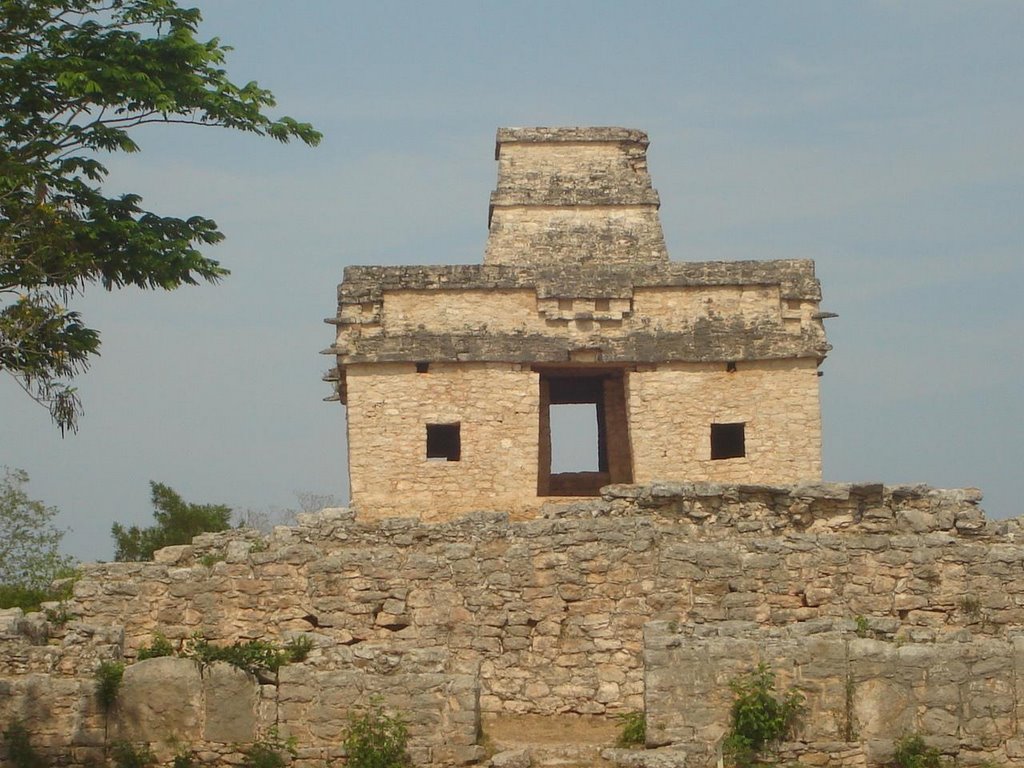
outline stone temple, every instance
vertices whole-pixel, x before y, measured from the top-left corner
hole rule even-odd
[[[257,748],[283,758],[283,739],[296,747],[291,768],[343,768],[354,765],[343,739],[349,719],[382,705],[408,722],[410,764],[427,768],[711,768],[724,765],[737,682],[764,663],[778,676],[778,693],[792,688],[805,698],[804,715],[763,764],[836,768],[886,768],[901,740],[918,733],[948,766],[1024,768],[1024,519],[987,520],[978,490],[820,481],[819,365],[828,351],[811,261],[670,262],[645,161],[646,136],[630,129],[534,129],[498,131],[498,186],[491,200],[488,246],[481,266],[349,268],[339,291],[334,381],[347,410],[353,509],[326,509],[264,535],[250,528],[207,533],[155,552],[153,562],[84,563],[66,602],[43,603],[43,611],[0,610],[0,731],[23,723],[45,764],[79,768],[106,765],[112,749],[145,748],[168,768],[190,753],[205,768],[249,766]],[[552,413],[571,403],[593,412],[595,467],[587,472],[552,471]],[[197,662],[197,647],[225,648],[259,641],[262,659],[300,640],[307,651],[278,666]],[[640,750],[612,748],[624,722],[642,715],[646,727]],[[97,670],[122,670],[113,705],[97,696]]]
[[[634,129],[603,128],[504,128],[497,132],[498,181],[490,199],[487,243],[482,265],[377,267],[348,267],[338,291],[336,342],[324,353],[336,356],[337,365],[326,377],[336,382],[336,397],[346,406],[351,500],[362,519],[415,515],[426,521],[443,521],[478,509],[499,509],[530,518],[550,498],[597,496],[602,485],[659,481],[707,481],[729,483],[797,483],[821,479],[821,436],[818,369],[829,349],[819,309],[820,287],[810,260],[713,262],[671,261],[668,256],[646,158],[647,135]],[[566,403],[591,405],[596,419],[596,465],[589,471],[553,472],[551,410]]]

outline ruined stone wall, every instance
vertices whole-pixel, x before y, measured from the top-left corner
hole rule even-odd
[[[307,662],[283,668],[276,686],[260,692],[257,727],[271,721],[298,738],[309,760],[334,759],[348,702],[365,701],[371,690],[385,694],[389,706],[416,707],[426,713],[416,732],[416,747],[436,765],[473,758],[476,721],[513,716],[606,716],[647,707],[655,744],[720,731],[723,690],[709,697],[709,709],[684,704],[723,684],[735,668],[723,659],[769,659],[806,691],[819,723],[845,717],[850,707],[835,705],[836,686],[850,670],[864,703],[883,699],[895,708],[887,720],[947,734],[955,718],[959,742],[943,741],[944,749],[1016,760],[1017,699],[977,713],[1017,678],[1005,651],[1024,623],[1024,555],[1020,521],[987,522],[978,506],[978,492],[870,485],[744,486],[656,484],[609,486],[600,499],[548,508],[542,519],[511,523],[505,514],[481,514],[436,526],[405,518],[365,524],[343,509],[303,517],[297,527],[277,529],[267,540],[245,531],[203,535],[189,545],[160,550],[155,563],[87,565],[68,610],[80,618],[69,626],[109,627],[124,634],[123,655],[129,660],[160,631],[177,644],[199,631],[215,643],[309,635],[316,645]],[[879,743],[868,754],[881,755],[892,733],[873,726],[868,705],[855,703],[858,727]],[[37,690],[56,691],[62,663],[49,661]],[[957,698],[914,681],[926,666],[936,686],[958,685]],[[62,641],[33,652],[58,658],[76,644]],[[8,662],[0,682],[8,691],[22,673]],[[1,646],[4,659],[26,654],[26,641]],[[807,737],[819,741],[837,734],[823,725]],[[83,692],[82,664],[68,672]],[[896,681],[888,688],[868,685],[873,678]],[[988,672],[964,654],[991,661]]]
[[[410,731],[410,752],[416,765],[453,765],[480,758],[478,738],[477,676],[474,669],[452,672],[445,651],[366,643],[354,648],[340,643],[316,648],[309,663],[293,663],[258,678],[222,661],[204,665],[176,655],[127,663],[112,707],[104,709],[97,696],[96,670],[100,662],[122,663],[125,648],[123,626],[96,626],[75,617],[66,622],[45,621],[42,614],[23,616],[18,609],[0,612],[0,721],[4,728],[18,721],[29,730],[33,747],[52,765],[100,766],[114,744],[148,745],[163,766],[184,750],[192,752],[201,765],[238,765],[243,751],[258,740],[295,738],[298,768],[340,764],[345,754],[341,744],[347,715],[382,702],[390,712],[403,712]]]
[[[891,761],[893,742],[910,733],[923,734],[930,745],[966,764],[1019,764],[1024,756],[1019,719],[1024,712],[1024,636],[977,637],[966,631],[945,633],[922,643],[876,635],[871,629],[852,630],[840,622],[821,620],[765,631],[751,623],[737,622],[717,626],[652,622],[645,627],[646,711],[650,725],[649,743],[688,745],[700,764],[713,762],[727,731],[733,698],[728,684],[765,662],[775,672],[778,693],[794,687],[804,695],[804,709],[794,738],[806,744],[861,745],[868,762],[877,765]]]
[[[348,430],[350,485],[353,503],[367,519],[413,514],[428,522],[448,519],[461,512],[476,509],[503,509],[520,514],[532,495],[523,489],[536,489],[539,412],[539,376],[519,365],[475,363],[459,364],[431,363],[426,373],[417,374],[413,362],[350,367],[347,380],[350,401],[359,405],[349,409]],[[457,462],[427,458],[426,436],[427,424],[460,424],[461,457]]]
[[[630,429],[632,440],[635,481],[644,482],[682,477],[695,481],[730,482],[801,482],[821,479],[821,424],[817,364],[815,359],[739,362],[734,372],[728,372],[723,364],[672,363],[659,366],[654,370],[632,372],[627,376]],[[746,456],[712,461],[710,435],[711,423],[744,423]]]

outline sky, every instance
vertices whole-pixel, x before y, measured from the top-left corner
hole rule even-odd
[[[325,136],[318,149],[210,128],[148,127],[136,134],[142,153],[107,157],[107,192],[139,192],[150,210],[174,216],[204,215],[216,220],[228,238],[209,252],[233,273],[224,283],[163,293],[91,289],[74,305],[102,335],[102,355],[77,382],[85,407],[78,434],[62,438],[43,409],[29,401],[11,379],[0,376],[0,464],[28,471],[30,495],[59,508],[67,552],[85,561],[112,557],[111,523],[150,524],[149,480],[167,483],[189,500],[264,512],[295,507],[297,492],[347,497],[345,415],[320,377],[334,363],[318,353],[332,343],[336,286],[346,265],[479,263],[484,255],[488,194],[495,185],[494,138],[498,126],[616,125],[642,129],[650,136],[649,164],[671,259],[684,260],[812,258],[822,285],[832,352],[821,368],[825,480],[981,487],[990,517],[1019,516],[1023,457],[1024,205],[1024,3],[991,1],[733,2],[344,2],[340,0],[204,0],[202,34],[233,46],[226,68],[236,82],[255,80],[278,96],[274,113],[312,122]]]

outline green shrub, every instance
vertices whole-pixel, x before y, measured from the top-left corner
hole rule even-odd
[[[244,642],[236,642],[229,646],[215,646],[200,635],[195,635],[192,639],[184,655],[195,660],[204,666],[216,661],[224,661],[254,675],[258,675],[263,672],[275,672],[290,659],[287,651],[267,641],[255,640]]]
[[[32,746],[28,732],[24,725],[18,721],[13,721],[3,732],[3,741],[6,754],[12,768],[45,768],[45,762]]]
[[[135,746],[131,743],[122,741],[111,745],[111,755],[115,768],[149,768],[157,764],[157,759],[148,745]]]
[[[96,695],[105,713],[110,711],[116,701],[124,673],[124,663],[106,660],[101,663],[96,672]]]
[[[175,755],[172,761],[171,768],[195,768],[197,765],[197,760],[195,752],[188,750],[182,750]]]
[[[41,603],[52,599],[50,591],[46,589],[14,584],[0,584],[0,608],[21,608],[24,612],[38,611]]]
[[[307,635],[300,635],[289,640],[285,645],[285,650],[288,655],[288,661],[299,663],[305,660],[314,646],[313,640]]]
[[[919,734],[905,734],[895,744],[893,759],[893,765],[897,768],[938,768],[942,765],[940,753],[937,748],[929,747]]]
[[[646,721],[644,712],[630,712],[617,715],[621,729],[616,744],[621,747],[643,746],[646,742]]]
[[[243,768],[285,768],[289,762],[287,756],[293,757],[297,755],[294,738],[282,740],[276,728],[272,728],[268,734],[243,751],[244,758],[242,764]]]
[[[775,675],[767,664],[761,663],[755,670],[732,681],[729,685],[735,697],[731,710],[731,726],[723,745],[725,753],[729,755],[734,764],[743,768],[754,765],[765,748],[787,736],[792,730],[798,717],[804,709],[804,696],[798,691],[791,689],[780,698],[775,695]]]
[[[408,733],[406,724],[400,716],[387,714],[379,702],[374,702],[369,709],[360,714],[350,713],[343,741],[346,754],[346,768],[404,768],[411,765],[411,759],[407,751]]]
[[[139,649],[137,656],[137,660],[142,660],[161,657],[173,656],[175,649],[169,640],[162,633],[156,633],[150,645]]]

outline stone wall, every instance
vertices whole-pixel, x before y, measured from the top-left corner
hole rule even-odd
[[[437,522],[474,509],[506,509],[514,514],[525,513],[531,494],[524,494],[524,488],[536,488],[539,411],[539,376],[523,366],[496,363],[430,364],[428,372],[417,374],[413,363],[397,363],[372,366],[352,366],[347,377],[349,396],[364,406],[350,409],[347,421],[351,496],[365,519],[412,514],[427,522]],[[458,424],[462,452],[457,462],[427,457],[427,425]]]
[[[204,666],[189,658],[167,656],[128,663],[112,707],[105,711],[97,699],[95,673],[100,662],[123,662],[124,636],[121,627],[95,627],[76,619],[64,624],[44,621],[39,613],[24,617],[18,609],[0,613],[0,725],[20,721],[30,730],[33,746],[55,765],[98,765],[116,742],[149,745],[163,765],[184,749],[194,752],[201,765],[235,765],[245,747],[276,735],[296,739],[298,766],[323,766],[343,761],[341,742],[347,715],[381,703],[388,711],[405,713],[411,738],[410,752],[417,765],[451,765],[480,758],[477,674],[471,666],[461,673],[450,673],[446,652],[366,642],[357,648],[338,643],[316,649],[312,663],[292,663],[260,679],[222,661]]]
[[[803,482],[821,479],[821,421],[816,359],[799,359],[740,362],[731,373],[721,364],[674,363],[627,375],[630,428],[633,447],[635,481],[647,483],[666,478],[685,477],[695,481],[726,482]],[[722,460],[711,460],[710,424],[744,423],[745,456]]]
[[[349,397],[363,406],[350,408],[348,422],[349,470],[353,506],[365,520],[409,514],[434,523],[480,509],[507,510],[515,520],[533,516],[550,498],[538,496],[539,444],[542,405],[538,373],[523,364],[432,363],[419,375],[413,362],[350,366],[347,377]],[[816,359],[739,362],[731,373],[720,363],[673,363],[625,373],[628,429],[611,447],[628,451],[620,463],[631,467],[636,483],[681,476],[709,482],[810,481],[820,479],[821,431]],[[710,432],[712,423],[744,423],[746,446],[744,457],[712,461]],[[457,462],[427,458],[427,424],[459,424],[461,455]]]
[[[79,618],[61,631],[19,630],[2,639],[0,684],[8,693],[7,718],[34,698],[54,712],[77,710],[85,725],[50,729],[65,734],[76,749],[96,736],[87,696],[96,660],[120,654],[128,661],[159,632],[178,644],[199,631],[216,643],[309,635],[316,645],[307,662],[283,668],[275,686],[261,686],[255,728],[273,723],[298,738],[307,762],[335,759],[347,710],[376,691],[392,706],[418,713],[414,744],[423,761],[441,765],[477,758],[476,723],[516,716],[607,718],[647,706],[655,743],[693,738],[707,742],[721,735],[726,678],[744,664],[764,658],[805,689],[816,715],[808,740],[835,739],[849,706],[836,687],[850,676],[858,687],[854,707],[871,761],[883,754],[898,724],[934,731],[948,752],[1016,761],[1017,698],[999,708],[986,702],[1016,685],[1016,634],[1024,622],[1024,556],[1019,521],[989,522],[978,507],[978,492],[873,485],[741,486],[655,484],[606,487],[602,498],[547,508],[540,519],[512,523],[505,513],[480,514],[433,526],[411,518],[362,523],[346,510],[328,510],[265,538],[241,530],[198,537],[192,544],[160,550],[154,563],[88,565],[68,609]],[[859,701],[892,704],[885,731]],[[708,709],[681,705],[707,693]],[[887,689],[872,680],[897,680]],[[926,683],[913,682],[927,666]]]
[[[965,630],[940,635],[923,642],[875,639],[874,632],[828,619],[765,631],[752,623],[736,622],[716,626],[651,622],[645,628],[646,705],[650,744],[686,744],[710,763],[726,734],[732,697],[728,684],[764,662],[776,672],[778,692],[796,687],[805,697],[805,711],[799,720],[796,737],[805,744],[860,743],[870,764],[882,764],[891,759],[893,742],[908,733],[926,734],[928,744],[968,765],[987,761],[1003,764],[1019,762],[1024,755],[1018,718],[1024,711],[1024,636],[975,637]]]

